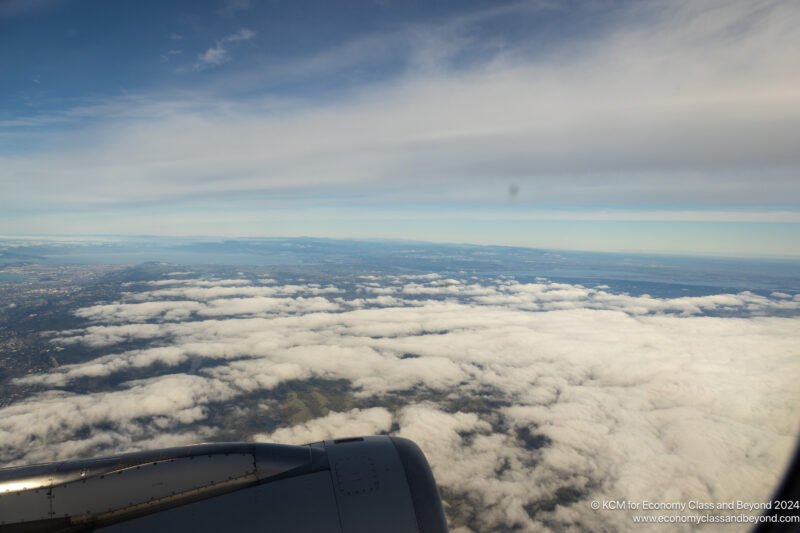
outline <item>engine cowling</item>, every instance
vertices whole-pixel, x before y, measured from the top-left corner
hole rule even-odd
[[[40,465],[0,469],[0,533],[23,532],[99,531],[107,533],[187,531],[200,532],[235,531],[375,533],[438,533],[448,531],[438,490],[425,456],[413,442],[399,437],[372,436],[324,441],[302,446],[253,443],[207,444]]]

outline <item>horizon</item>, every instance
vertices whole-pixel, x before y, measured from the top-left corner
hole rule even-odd
[[[795,263],[800,261],[800,256],[780,255],[713,254],[696,252],[636,250],[616,250],[542,247],[516,244],[446,241],[429,240],[397,237],[338,237],[307,235],[201,235],[110,234],[96,233],[98,234],[32,234],[0,235],[0,244],[5,240],[16,241],[109,243],[140,240],[152,240],[206,242],[286,241],[299,240],[363,243],[373,243],[409,245],[415,244],[449,246],[460,246],[482,248],[504,248],[546,252],[606,255],[699,259],[739,260],[756,263],[775,262]]]

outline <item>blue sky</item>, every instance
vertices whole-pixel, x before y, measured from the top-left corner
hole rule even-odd
[[[244,0],[190,1],[0,0],[0,234],[138,234],[233,236],[309,236],[419,239],[573,249],[756,256],[800,256],[800,91],[800,5],[768,0],[597,2],[274,1]]]

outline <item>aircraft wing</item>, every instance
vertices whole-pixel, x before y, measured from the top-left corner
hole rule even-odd
[[[406,439],[384,435],[324,441],[303,446],[251,443],[207,444],[125,454],[109,457],[0,469],[0,533],[22,533],[96,531],[105,533],[150,532],[244,532],[433,533],[448,532],[441,501],[430,467],[418,446]]]

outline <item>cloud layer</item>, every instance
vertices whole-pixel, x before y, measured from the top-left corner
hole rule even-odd
[[[800,45],[800,10],[793,2],[761,1],[635,2],[608,22],[601,12],[575,14],[600,21],[595,31],[553,41],[546,49],[524,39],[508,40],[487,32],[491,24],[506,24],[513,18],[533,23],[548,12],[540,3],[522,3],[512,8],[488,10],[435,25],[404,28],[393,36],[372,36],[369,47],[346,43],[283,72],[273,65],[225,78],[231,93],[259,88],[234,86],[237,79],[282,77],[301,84],[304,77],[330,78],[364,61],[377,50],[386,50],[384,61],[407,56],[407,67],[391,79],[362,84],[335,98],[285,101],[272,94],[253,100],[207,96],[176,100],[157,95],[100,106],[77,114],[100,113],[107,124],[42,153],[3,156],[4,202],[16,205],[111,204],[258,192],[282,193],[298,199],[335,189],[349,199],[440,199],[448,202],[506,200],[508,183],[520,183],[518,200],[543,205],[782,205],[794,209],[800,196],[795,177],[799,162],[793,141],[800,133],[797,62]],[[241,28],[201,54],[196,65],[211,66],[227,61],[229,45],[254,39],[255,31]],[[482,59],[470,62],[459,59],[471,55]],[[487,41],[498,45],[488,53]]]
[[[367,276],[325,284],[305,281],[181,279],[129,284],[121,302],[84,307],[75,313],[87,322],[82,329],[51,333],[54,344],[105,351],[105,355],[16,380],[26,396],[0,410],[0,461],[19,463],[211,439],[236,416],[273,421],[260,430],[258,422],[249,423],[240,438],[296,443],[350,435],[391,432],[415,439],[427,454],[444,493],[452,525],[477,531],[505,529],[631,529],[628,514],[591,511],[590,499],[761,501],[770,495],[794,444],[798,427],[798,318],[800,298],[787,293],[763,297],[749,292],[669,299],[613,292],[607,288],[548,282],[521,283],[511,279],[454,279],[433,274],[424,276]],[[281,391],[315,387],[330,406],[293,424],[286,418]],[[344,384],[351,406],[337,408],[327,384]]]

